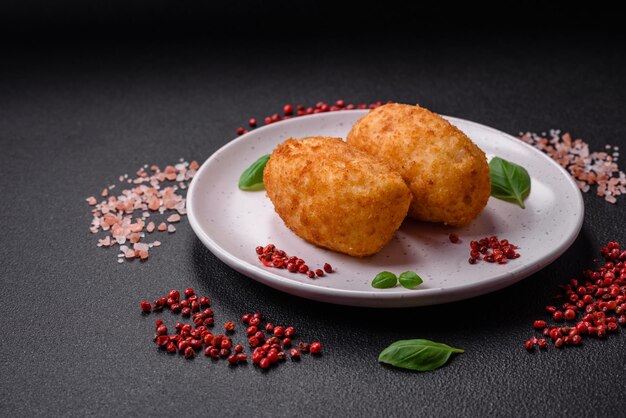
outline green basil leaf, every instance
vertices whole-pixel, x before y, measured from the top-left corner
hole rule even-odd
[[[261,157],[256,161],[242,173],[240,177],[238,187],[242,190],[249,191],[264,190],[263,175],[264,169],[270,157],[270,153]]]
[[[398,278],[401,285],[407,289],[411,289],[423,283],[423,281],[420,276],[418,276],[415,272],[407,271],[400,274]]]
[[[391,288],[396,286],[398,280],[395,274],[387,271],[384,271],[376,275],[371,284],[375,288],[382,289]]]
[[[413,339],[409,340],[400,340],[393,343],[382,351],[379,356],[379,362],[386,363],[396,367],[419,371],[428,371],[436,369],[447,363],[452,353],[463,353],[464,350],[448,346],[448,345],[424,339]]]
[[[526,169],[518,165],[495,156],[489,163],[491,183],[491,196],[496,198],[502,200],[518,204],[520,207],[525,208],[524,201],[530,192],[531,184],[531,179]]]

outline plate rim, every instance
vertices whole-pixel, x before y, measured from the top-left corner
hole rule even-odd
[[[401,307],[447,303],[486,294],[504,288],[528,277],[555,261],[571,246],[579,234],[584,220],[584,202],[580,190],[569,173],[550,157],[528,144],[500,130],[472,121],[456,117],[440,115],[454,124],[458,121],[490,131],[522,145],[557,168],[575,190],[578,209],[578,216],[576,226],[570,232],[566,239],[547,256],[536,263],[526,264],[503,272],[488,279],[454,286],[425,289],[415,293],[386,292],[329,288],[290,279],[265,270],[235,256],[223,248],[206,233],[200,225],[193,204],[197,191],[198,179],[209,166],[231,147],[235,147],[250,137],[273,127],[277,124],[296,124],[303,118],[322,118],[334,114],[326,112],[317,114],[302,116],[263,126],[231,140],[222,146],[204,161],[194,176],[187,193],[187,212],[190,224],[194,232],[207,248],[223,262],[236,271],[260,283],[290,294],[298,293],[298,297],[345,305],[379,307],[396,307],[384,303],[404,301],[396,306]],[[421,303],[425,299],[440,294],[442,290],[454,294],[443,302]],[[362,115],[368,114],[369,110],[346,110],[335,113],[339,115],[345,112]],[[356,299],[355,303],[339,301],[345,298]],[[484,292],[480,290],[489,286]],[[262,281],[257,275],[263,276]]]

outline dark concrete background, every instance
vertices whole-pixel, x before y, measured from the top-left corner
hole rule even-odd
[[[310,104],[342,98],[351,102],[386,100],[421,104],[439,112],[475,121],[512,133],[562,128],[584,138],[596,151],[608,143],[626,148],[626,81],[623,72],[626,62],[620,39],[604,34],[554,34],[544,36],[508,32],[505,36],[446,34],[412,38],[340,39],[305,42],[247,39],[202,39],[108,42],[98,38],[78,42],[38,39],[6,46],[0,71],[1,259],[0,414],[5,415],[135,415],[184,412],[191,415],[268,416],[524,415],[529,416],[561,415],[614,416],[625,407],[622,382],[625,376],[626,340],[621,334],[602,341],[586,340],[580,348],[529,354],[522,347],[534,319],[544,318],[543,307],[550,302],[558,284],[579,275],[608,240],[626,241],[623,198],[614,207],[588,193],[584,197],[587,211],[581,235],[563,257],[539,273],[505,290],[459,303],[417,309],[375,310],[326,305],[282,294],[238,274],[217,260],[197,239],[185,219],[146,263],[117,264],[113,251],[97,248],[88,228],[92,216],[83,199],[145,163],[164,165],[183,157],[203,161],[234,136],[234,130],[252,116],[259,118],[279,110],[285,102]],[[171,289],[190,286],[212,297],[218,323],[258,309],[275,322],[294,324],[304,339],[320,339],[326,348],[322,358],[305,357],[299,365],[289,362],[266,374],[251,365],[235,368],[200,357],[190,361],[158,351],[152,341],[154,316],[141,316],[137,302],[152,299]],[[437,372],[411,373],[377,364],[377,354],[390,343],[400,338],[429,338],[467,350]],[[165,312],[164,321],[171,326],[177,318]]]

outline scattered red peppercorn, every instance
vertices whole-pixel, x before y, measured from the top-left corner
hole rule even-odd
[[[195,292],[193,288],[186,288],[184,292],[184,297],[188,299],[189,298],[195,294]]]
[[[564,316],[567,321],[572,321],[575,319],[576,315],[575,311],[572,309],[568,309],[564,312]]]
[[[457,243],[459,242],[459,238],[457,234],[453,233],[450,233],[449,235],[449,239],[451,243]]]
[[[188,346],[184,351],[184,357],[188,359],[193,359],[191,358],[195,357],[195,353],[194,349],[190,346]]]
[[[269,368],[271,364],[267,357],[260,359],[259,366],[263,369],[267,369]]]
[[[257,126],[257,122],[255,118],[250,118],[248,122],[249,126],[251,127],[255,127]]]
[[[535,342],[531,340],[527,340],[524,344],[525,348],[529,351],[533,351],[534,350]]]
[[[301,356],[299,350],[295,348],[291,348],[290,351],[290,355],[293,361],[294,360],[299,360]]]
[[[310,346],[310,352],[313,354],[320,354],[322,350],[322,346],[320,342],[312,342]]]
[[[233,332],[235,329],[235,322],[233,321],[229,321],[224,324],[224,327],[227,332]]]
[[[616,261],[623,252],[618,242],[609,242],[606,246],[602,247],[600,252],[604,258],[604,265],[600,265],[595,270],[589,269],[583,271],[584,280],[572,278],[565,284],[559,286],[563,291],[554,298],[562,301],[561,310],[554,306],[546,306],[546,312],[552,316],[554,321],[559,322],[566,320],[572,322],[577,321],[574,326],[548,327],[546,321],[536,320],[533,324],[534,328],[541,330],[544,323],[543,334],[549,335],[557,348],[580,345],[583,339],[592,336],[599,338],[606,338],[608,334],[618,331],[618,324],[626,326],[626,316],[622,314],[626,309],[626,273],[623,260]],[[485,242],[472,242],[473,248],[483,248]],[[489,238],[487,243],[491,246],[496,241]],[[500,241],[500,245],[512,245]],[[582,318],[577,319],[579,311]],[[598,258],[593,262],[600,262]]]

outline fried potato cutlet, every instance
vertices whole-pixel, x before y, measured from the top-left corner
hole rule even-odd
[[[371,111],[353,126],[347,138],[348,145],[362,150],[386,163],[395,171],[400,173],[411,191],[413,197],[408,215],[419,220],[434,222],[441,222],[454,226],[463,226],[475,219],[487,204],[491,191],[489,169],[484,152],[461,131],[437,114],[421,107],[401,104],[387,104]]]
[[[274,150],[264,170],[264,183],[268,195],[286,226],[302,238],[316,245],[353,256],[362,257],[376,253],[388,243],[406,216],[412,195],[400,176],[385,165],[363,152],[349,146],[339,138],[311,137],[303,139],[288,139]]]

